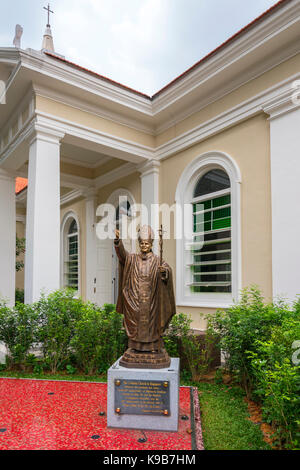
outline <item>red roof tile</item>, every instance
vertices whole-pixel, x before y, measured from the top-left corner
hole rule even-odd
[[[28,181],[26,178],[17,177],[16,179],[15,190],[16,194],[18,194],[24,190],[26,187],[27,189]]]

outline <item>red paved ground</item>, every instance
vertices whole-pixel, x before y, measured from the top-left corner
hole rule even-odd
[[[106,450],[192,450],[191,418],[190,407],[190,387],[180,387],[180,415],[186,415],[190,418],[187,422],[179,419],[179,429],[178,433],[145,431],[147,443],[139,443],[137,439],[144,438],[143,432],[138,430],[126,430],[108,429],[106,425],[106,384],[102,383],[70,382],[39,380],[13,379],[0,378],[0,450],[15,450]],[[100,416],[100,411],[105,411],[105,416]]]

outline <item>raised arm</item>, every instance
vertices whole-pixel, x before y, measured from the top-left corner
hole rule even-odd
[[[116,230],[115,233],[116,233],[116,237],[114,241],[114,244],[117,255],[119,259],[120,263],[125,264],[125,261],[128,254],[124,247],[122,240],[120,238],[120,234],[119,230]]]

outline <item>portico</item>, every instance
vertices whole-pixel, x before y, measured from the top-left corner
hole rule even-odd
[[[126,132],[126,127],[116,129],[116,135],[109,135],[96,127],[88,127],[70,120],[59,112],[51,114],[43,111],[46,101],[49,108],[57,103],[49,89],[41,88],[42,76],[37,75],[37,83],[32,83],[26,91],[26,81],[15,71],[19,58],[14,50],[7,50],[7,59],[10,64],[12,78],[7,91],[7,104],[1,117],[1,123],[5,122],[1,136],[1,160],[0,191],[4,192],[1,201],[5,206],[1,212],[1,225],[6,229],[1,231],[3,255],[0,271],[1,279],[1,296],[14,303],[15,279],[15,262],[16,206],[26,209],[26,245],[24,286],[26,303],[31,303],[39,299],[42,292],[47,294],[65,285],[62,262],[63,248],[61,221],[65,206],[74,203],[82,206],[82,216],[80,222],[81,252],[79,261],[81,270],[79,291],[88,300],[97,301],[97,284],[96,279],[98,270],[95,254],[97,249],[96,232],[96,210],[101,198],[101,188],[111,185],[116,181],[135,175],[135,185],[140,193],[137,203],[144,201],[147,206],[158,202],[158,164],[153,159],[153,151],[151,147],[139,143],[140,132],[136,132],[136,140],[127,140],[119,135]],[[28,186],[15,201],[15,176],[28,177]],[[23,86],[24,97],[15,109],[13,97]],[[71,112],[73,108],[69,104],[63,111]],[[44,61],[44,54],[36,58],[36,60]],[[80,106],[85,109],[86,103],[81,102]],[[100,123],[103,128],[103,118]],[[9,245],[4,242],[9,239]]]

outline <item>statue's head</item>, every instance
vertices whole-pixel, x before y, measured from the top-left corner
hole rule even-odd
[[[149,225],[144,225],[139,229],[138,234],[138,239],[141,252],[141,253],[146,254],[152,251],[152,247],[154,238],[154,234],[152,229]]]

